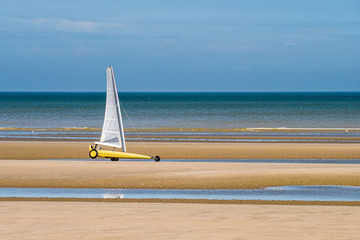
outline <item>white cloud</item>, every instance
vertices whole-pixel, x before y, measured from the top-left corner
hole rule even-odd
[[[204,48],[208,51],[219,53],[233,53],[248,52],[252,52],[261,50],[262,49],[258,46],[254,44],[255,45],[251,45],[233,44],[209,44],[204,46]]]
[[[90,33],[98,31],[100,31],[102,23],[93,22],[85,21],[71,21],[67,19],[63,19],[56,21],[55,26],[58,30],[66,32],[86,33]]]
[[[48,18],[40,19],[32,19],[12,18],[8,18],[0,25],[0,29],[9,29],[16,30],[27,29],[45,31],[55,31],[77,33],[90,33],[106,31],[106,30],[113,29],[121,28],[125,26],[124,24],[116,23],[97,22],[85,21],[74,21],[67,19],[46,19]]]

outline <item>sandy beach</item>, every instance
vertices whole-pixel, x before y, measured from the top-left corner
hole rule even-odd
[[[87,148],[90,143],[74,142],[24,141],[1,141],[0,160],[0,187],[98,188],[128,188],[205,189],[250,189],[268,186],[297,185],[339,185],[360,186],[360,164],[307,164],[285,163],[233,163],[199,162],[167,162],[166,159],[351,159],[360,159],[359,144],[289,143],[168,143],[155,142],[146,143],[149,153],[162,156],[162,162],[125,162],[97,161],[89,158]],[[360,237],[358,225],[360,213],[358,202],[350,202],[242,201],[212,201],[132,200],[36,199],[2,198],[0,202],[0,235],[5,239],[145,239],[282,239],[356,239]],[[146,151],[140,143],[130,142],[127,150],[146,154]]]
[[[154,188],[177,189],[233,189],[256,188],[268,186],[297,185],[343,185],[360,186],[360,165],[356,164],[302,164],[280,163],[205,163],[197,162],[193,163],[169,162],[164,161],[159,163],[151,162],[122,162],[100,161],[60,161],[38,160],[25,161],[21,160],[0,160],[0,187],[41,187],[64,188]]]
[[[247,205],[156,203],[120,203],[72,202],[0,202],[0,234],[2,239],[154,239],[356,239],[360,238],[360,229],[358,225],[360,218],[360,207],[330,206],[286,206],[264,205]]]
[[[178,189],[250,189],[271,186],[296,185],[339,185],[360,186],[360,164],[307,164],[285,163],[238,163],[166,162],[170,158],[179,159],[267,159],[360,159],[360,144],[334,144],[314,143],[310,144],[300,143],[293,144],[287,143],[230,143],[147,143],[147,148],[150,154],[159,155],[163,158],[160,163],[151,162],[125,162],[97,161],[89,158],[87,148],[90,143],[68,142],[4,141],[0,143],[0,147],[5,150],[0,152],[0,183],[0,187],[41,187],[64,188],[155,188]],[[139,143],[128,143],[128,151],[146,154],[144,147]],[[85,159],[85,161],[74,161],[66,159],[79,159]],[[65,159],[60,161],[39,159]]]
[[[127,145],[128,152],[134,152],[142,154],[159,155],[163,159],[360,159],[360,143],[256,143],[208,143],[178,142],[174,143],[164,142],[146,142],[145,145],[139,142],[129,142]],[[3,149],[0,153],[0,159],[22,159],[26,160],[31,159],[89,159],[88,152],[88,145],[93,144],[92,142],[77,142],[27,141],[0,141],[0,148]]]

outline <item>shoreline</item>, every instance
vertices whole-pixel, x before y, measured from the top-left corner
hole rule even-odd
[[[115,203],[171,203],[175,204],[179,203],[194,204],[238,204],[261,205],[281,205],[314,206],[360,206],[360,201],[299,201],[291,200],[287,201],[279,200],[217,200],[195,199],[112,199],[78,198],[47,198],[41,197],[37,198],[33,197],[0,197],[0,202],[13,202],[11,201],[20,202],[26,202],[30,201],[35,202],[92,202]]]
[[[141,128],[137,129],[137,132],[144,132],[150,133],[159,132],[163,133],[170,132],[207,132],[211,133],[220,132],[318,132],[330,132],[335,131],[340,132],[344,132],[347,130],[353,132],[360,132],[360,128],[356,127],[248,127],[216,128],[188,127],[151,127],[149,128]],[[45,131],[76,132],[101,132],[102,128],[88,127],[58,127],[52,128],[30,127],[0,127],[0,131]],[[125,133],[133,133],[134,131],[130,128],[125,128]]]
[[[151,135],[141,136],[141,140],[134,138],[127,138],[126,143],[137,143],[141,142],[148,143],[326,143],[347,144],[351,143],[356,144],[360,144],[360,137],[323,137],[315,136],[317,137],[285,136],[209,136],[194,136],[190,135],[178,136],[168,135],[170,136]],[[17,142],[21,141],[26,142],[87,142],[94,142],[99,139],[85,136],[78,137],[78,136],[66,138],[62,136],[55,136],[53,137],[49,136],[37,138],[29,137],[19,137],[10,137],[0,138],[0,142]]]

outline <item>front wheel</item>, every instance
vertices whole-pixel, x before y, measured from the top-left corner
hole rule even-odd
[[[159,156],[155,156],[154,159],[157,163],[158,162],[160,161],[160,157]]]
[[[95,149],[93,149],[89,151],[89,155],[91,159],[92,158],[95,159],[98,155],[98,151]]]
[[[111,161],[118,161],[120,159],[118,158],[111,158]]]

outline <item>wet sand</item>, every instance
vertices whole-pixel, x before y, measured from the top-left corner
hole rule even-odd
[[[360,144],[286,143],[145,143],[151,155],[160,155],[163,159],[160,163],[150,162],[128,162],[94,161],[88,158],[88,143],[70,142],[2,141],[0,155],[0,164],[0,187],[98,188],[140,188],[207,189],[256,188],[268,186],[295,185],[343,185],[360,186],[360,164],[306,164],[284,163],[236,163],[166,162],[166,158],[181,159],[337,159],[360,159]],[[46,199],[0,198],[0,239],[355,239],[360,238],[360,213],[359,202],[248,201],[161,200],[94,199]],[[128,144],[128,151],[147,154],[141,143],[132,142]],[[88,159],[88,161],[56,161],[31,159]]]
[[[360,229],[358,225],[360,218],[360,207],[332,206],[294,206],[260,205],[194,204],[168,203],[131,203],[65,202],[9,202],[0,202],[0,235],[2,239],[139,239],[274,239],[360,239]]]
[[[60,188],[140,188],[183,189],[250,189],[268,186],[301,185],[341,185],[360,186],[360,164],[304,164],[282,163],[233,163],[171,162],[141,162],[81,161],[67,161],[33,160],[29,161],[17,160],[0,160],[0,187],[37,187]]]
[[[35,197],[0,197],[0,202],[13,201],[20,201],[55,202],[97,202],[138,203],[177,203],[200,204],[241,204],[264,205],[307,205],[330,206],[360,206],[360,201],[316,201],[286,200],[226,200],[204,199],[150,199],[114,198],[57,198]]]
[[[360,143],[206,143],[178,142],[174,143],[164,142],[146,142],[144,147],[143,143],[135,142],[130,142],[126,144],[128,152],[134,152],[142,154],[159,155],[163,159],[360,159]],[[90,142],[62,142],[40,141],[0,141],[0,159],[88,159],[88,145],[93,144]]]

